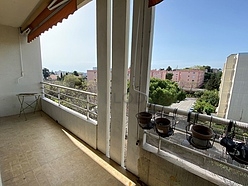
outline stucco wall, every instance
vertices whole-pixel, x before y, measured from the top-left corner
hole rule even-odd
[[[219,95],[220,99],[219,101],[218,112],[217,116],[225,118],[226,116],[226,114],[230,97],[230,93],[233,82],[233,77],[235,68],[236,60],[236,54],[233,54],[229,56],[228,55],[227,60],[224,66],[221,81]]]
[[[48,99],[44,98],[41,100],[42,106],[42,110],[46,113],[56,121],[63,126],[73,133],[78,137],[87,143],[92,147],[96,149],[96,144],[97,136],[96,131],[97,133],[97,127],[96,122],[86,120],[86,116],[84,119],[82,115],[67,108],[62,106],[58,106],[58,104]]]
[[[247,181],[247,170],[237,167],[216,159],[207,155],[203,155],[202,153],[175,143],[168,140],[164,140],[161,144],[161,148],[164,149],[158,152],[157,148],[153,145],[146,143],[140,149],[139,154],[140,156],[138,162],[138,175],[142,181],[149,185],[180,185],[184,186],[199,185],[241,185],[246,185]],[[158,141],[153,138],[152,143],[158,144]]]
[[[179,167],[174,164],[155,154],[141,149],[141,153],[140,151],[141,156],[139,159],[138,167],[139,171],[139,176],[142,181],[151,186],[165,185],[178,186],[190,186],[195,185],[208,186],[212,186],[216,185],[196,175],[191,173],[183,168]]]
[[[41,88],[40,83],[42,79],[41,55],[40,48],[40,42],[39,38],[38,38],[28,45],[26,42],[26,36],[19,36],[18,28],[0,25],[0,117],[10,115],[14,115],[19,113],[20,105],[17,98],[16,94],[23,92],[41,92]],[[21,59],[22,55],[23,69],[23,77],[21,77]],[[22,42],[20,46],[19,39]]]

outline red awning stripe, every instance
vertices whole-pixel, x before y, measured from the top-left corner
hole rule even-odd
[[[34,20],[28,27],[31,30],[29,34],[28,35],[28,42],[30,42],[37,37],[42,33],[43,33],[53,26],[57,24],[58,22],[62,22],[64,18],[68,18],[69,15],[74,13],[77,9],[77,0],[71,0],[66,3],[62,5],[55,9],[51,10],[50,10],[46,7]]]
[[[164,0],[149,0],[148,8],[149,7],[150,7],[154,6],[163,1]]]

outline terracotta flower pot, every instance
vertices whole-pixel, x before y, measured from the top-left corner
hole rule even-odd
[[[211,140],[213,136],[213,132],[212,129],[209,128],[201,125],[194,125],[194,127],[193,125],[191,129],[192,135],[192,140],[195,145],[203,147],[206,146],[208,146],[209,140]]]
[[[168,134],[170,127],[170,120],[166,118],[159,118],[155,119],[156,128],[158,133]]]

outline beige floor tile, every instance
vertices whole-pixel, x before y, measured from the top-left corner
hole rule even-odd
[[[54,185],[73,185],[77,186],[90,185],[122,185],[119,181],[73,144],[65,134],[61,131],[62,127],[56,123],[44,113],[40,117],[40,113],[34,114],[27,114],[28,121],[26,121],[21,117],[15,116],[0,118],[0,140],[4,142],[0,144],[0,164],[3,184],[4,186],[25,185],[30,185],[34,186],[39,185],[45,186]]]

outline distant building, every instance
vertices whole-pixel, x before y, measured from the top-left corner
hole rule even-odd
[[[82,77],[87,77],[87,73],[83,72],[82,73]]]
[[[204,81],[204,76],[205,72],[204,70],[196,69],[182,69],[180,70],[173,71],[172,70],[173,74],[172,80],[178,83],[179,87],[184,88],[198,88],[202,86]]]
[[[48,78],[48,80],[52,81],[56,81],[58,77],[59,76],[55,74],[51,74]]]
[[[61,76],[61,73],[63,76],[66,75],[67,72],[65,71],[64,71],[58,70],[60,71],[55,71],[54,73],[59,76]]]
[[[165,70],[158,70],[154,69],[156,70],[151,70],[150,73],[150,77],[155,78],[162,79],[162,80],[166,79],[166,77],[167,71]]]
[[[89,83],[93,82],[97,82],[97,69],[92,68],[94,69],[92,70],[87,70],[87,82]]]
[[[156,78],[164,80],[166,79],[166,75],[167,73],[171,73],[173,74],[172,81],[174,81],[178,83],[179,87],[186,88],[200,88],[204,81],[204,75],[205,71],[204,70],[196,69],[181,69],[173,71],[159,70],[154,69],[150,71],[150,77],[152,78]],[[92,82],[97,82],[97,70],[95,69],[91,70],[87,70],[87,80],[89,83]],[[130,80],[130,69],[128,69],[127,75],[127,79]]]
[[[218,116],[225,118],[244,122],[248,122],[248,109],[247,104],[248,106],[248,75],[247,71],[248,67],[248,53],[241,53],[237,54],[233,54],[227,57],[227,61],[224,65],[219,94],[220,98],[219,105],[217,111]]]
[[[179,69],[177,70],[172,71],[160,70],[151,70],[150,73],[150,77],[152,78],[156,78],[164,80],[166,79],[166,74],[171,73],[173,74],[172,79],[172,81],[177,82],[180,88],[197,88],[201,87],[204,81],[204,76],[205,72],[204,70],[196,69]]]
[[[221,71],[221,69],[213,68],[211,69],[213,73],[217,73]]]

